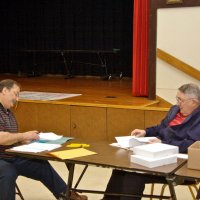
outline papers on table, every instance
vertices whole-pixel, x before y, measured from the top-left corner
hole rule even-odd
[[[15,147],[11,148],[11,150],[23,152],[31,152],[35,153],[45,151],[50,151],[57,148],[61,147],[61,145],[59,144],[52,144],[42,143],[34,142],[29,144],[23,145],[22,145]]]
[[[121,146],[117,143],[111,143],[110,146],[117,147],[118,148],[122,148],[127,150],[131,150],[131,148],[127,147],[123,147]]]
[[[126,136],[123,136],[119,137],[115,137],[118,143],[114,143],[110,144],[111,146],[123,148],[130,150],[133,150],[133,155],[130,156],[130,161],[134,163],[138,164],[151,168],[169,164],[177,162],[177,158],[187,159],[187,155],[183,154],[179,154],[178,151],[179,151],[177,146],[170,145],[161,143],[148,143],[152,140],[156,138],[157,137],[144,137]]]
[[[188,160],[186,159],[188,159],[188,154],[179,153],[178,155],[177,153],[177,158],[184,159]]]
[[[134,155],[131,155],[131,162],[145,166],[150,168],[155,167],[161,166],[177,162],[178,147],[176,146],[160,143],[155,143],[153,144],[148,144],[134,147],[133,150]]]
[[[175,155],[166,156],[162,158],[154,158],[148,157],[137,155],[131,155],[131,162],[142,165],[143,166],[145,166],[151,168],[165,165],[175,163],[177,162],[177,156]]]
[[[62,135],[58,135],[52,132],[40,132],[39,135],[40,139],[37,141],[35,141],[41,143],[56,144],[63,144],[67,141],[75,138],[71,137],[63,137]]]
[[[84,148],[79,148],[75,149],[65,150],[53,152],[49,152],[49,154],[58,158],[63,159],[67,159],[80,157],[85,156],[97,154],[96,152],[91,151]]]
[[[45,132],[40,132],[39,134],[40,140],[55,140],[59,139],[63,137],[62,135],[58,135],[52,132],[48,132],[44,133]]]
[[[68,141],[74,139],[73,137],[61,137],[60,139],[52,140],[41,140],[35,141],[40,143],[55,144],[63,144]]]
[[[111,143],[110,146],[117,147],[122,147],[117,143]]]
[[[17,146],[18,147],[13,147],[12,150],[23,152],[31,152],[35,153],[45,151],[50,151],[57,148],[61,147],[61,143],[62,144],[69,140],[74,139],[71,137],[63,137],[62,135],[58,135],[52,132],[40,132],[39,135],[40,139],[36,141],[29,144]]]
[[[121,146],[119,147],[126,148],[130,148],[141,145],[146,144],[151,140],[156,138],[154,137],[143,137],[127,136],[122,136],[120,137],[115,137],[117,141],[117,143]]]
[[[154,144],[150,144],[134,147],[133,149],[133,153],[137,155],[143,156],[149,158],[162,158],[166,156],[174,155],[178,154],[179,151],[177,146],[170,145],[161,143],[152,143]]]

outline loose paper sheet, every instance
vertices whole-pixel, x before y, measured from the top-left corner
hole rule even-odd
[[[79,96],[82,94],[72,94],[62,93],[58,93],[42,92],[38,92],[26,91],[22,91],[21,93],[20,91],[19,97],[20,99],[25,100],[39,100],[43,101],[48,100],[56,100],[68,98],[73,97]]]
[[[122,136],[118,137],[115,137],[115,140],[116,138],[118,144],[123,148],[129,148],[137,146],[148,143],[151,140],[156,138],[154,137],[143,137],[127,136]]]
[[[45,151],[50,151],[57,148],[61,147],[61,145],[59,144],[52,144],[42,143],[34,142],[29,144],[23,145],[21,145],[16,147],[10,148],[13,150],[23,152],[31,152],[35,153]]]
[[[178,156],[177,157],[182,159],[186,159],[187,161],[188,157],[188,154],[184,154],[180,153],[176,155]]]
[[[63,137],[62,135],[58,135],[52,132],[41,132],[38,134],[40,138],[40,140],[55,140],[59,139]]]

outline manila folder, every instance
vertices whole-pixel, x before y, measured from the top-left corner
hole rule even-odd
[[[84,148],[76,148],[78,149],[63,150],[61,151],[49,152],[50,155],[54,156],[63,160],[66,159],[68,159],[80,157],[91,155],[98,154],[95,152],[91,151]]]

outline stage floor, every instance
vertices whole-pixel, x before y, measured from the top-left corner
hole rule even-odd
[[[153,106],[157,107],[160,103],[161,99],[154,100],[150,100],[145,97],[132,97],[132,81],[130,78],[116,79],[106,81],[96,77],[77,77],[69,79],[64,79],[64,76],[50,76],[28,77],[21,77],[14,75],[0,74],[0,80],[10,78],[15,80],[19,82],[22,87],[22,91],[48,92],[65,93],[69,93],[82,94],[81,96],[65,99],[54,102],[55,103],[75,105],[97,106],[102,107],[114,107],[125,108]],[[165,107],[169,107],[169,104],[164,106]]]

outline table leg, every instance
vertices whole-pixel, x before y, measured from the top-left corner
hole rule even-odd
[[[69,171],[68,182],[68,188],[66,194],[66,200],[70,200],[70,194],[73,182],[74,171],[75,165],[74,163],[66,163],[68,162],[65,163]]]
[[[80,182],[88,167],[88,165],[85,165],[85,166],[81,174],[78,179],[76,184],[75,184],[74,188],[75,190],[78,186]]]
[[[166,179],[168,183],[170,193],[171,197],[172,200],[177,200],[175,191],[174,186],[174,176],[168,176],[170,177],[166,177]]]

